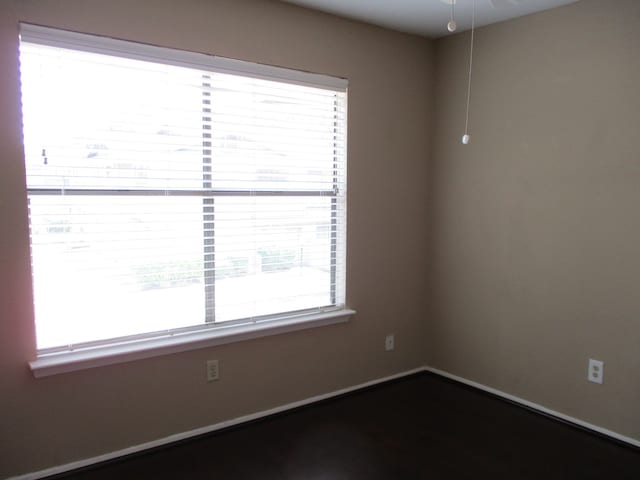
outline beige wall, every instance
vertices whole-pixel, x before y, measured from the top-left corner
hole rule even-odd
[[[14,0],[0,2],[0,286],[0,478],[79,460],[410,369],[423,365],[426,276],[426,184],[431,131],[433,42],[266,0]],[[349,136],[348,305],[359,311],[351,323],[35,380],[26,365],[36,355],[32,318],[27,225],[21,144],[17,42],[18,20],[346,77],[349,81]],[[221,382],[205,383],[205,359],[218,358],[221,363]],[[396,351],[384,353],[384,334],[396,333]]]
[[[426,363],[640,440],[640,254],[640,155],[638,123],[640,72],[640,3],[635,0],[582,0],[574,5],[481,29],[477,33],[471,119],[472,145],[462,147],[468,33],[432,42],[266,0],[160,0],[149,13],[144,0],[0,0],[0,412],[0,478],[86,458],[416,367]],[[349,173],[348,304],[360,313],[347,324],[34,380],[25,363],[36,355],[33,333],[16,50],[18,20],[349,77]],[[603,387],[585,382],[587,358],[605,360],[606,378]],[[204,382],[204,360],[220,358],[222,381],[212,384]],[[383,353],[383,336],[393,331],[397,335],[396,352]]]
[[[464,34],[436,42],[436,106],[430,204],[431,214],[430,286],[432,313],[429,360],[433,366],[504,391],[640,440],[640,45],[640,3],[636,0],[583,0],[573,5],[478,30],[471,107],[471,145],[460,145],[464,124],[468,36]],[[605,360],[605,385],[599,386],[585,381],[589,357]]]

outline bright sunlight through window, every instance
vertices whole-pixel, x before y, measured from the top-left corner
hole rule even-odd
[[[23,25],[20,48],[25,156],[30,214],[33,281],[38,350],[44,352],[125,340],[133,336],[154,337],[179,331],[272,320],[345,308],[346,82],[339,79],[102,38]]]

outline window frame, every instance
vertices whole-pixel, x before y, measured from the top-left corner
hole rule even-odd
[[[331,286],[331,306],[326,308],[261,316],[257,319],[240,319],[218,323],[207,317],[204,325],[173,329],[162,333],[151,332],[112,339],[81,343],[76,346],[70,346],[38,349],[36,360],[29,362],[33,375],[38,377],[196,349],[333,324],[346,322],[356,312],[343,305],[336,305],[335,286]],[[327,88],[346,93],[348,81],[339,78],[204,54],[66,31],[22,23],[20,37],[28,42],[102,54],[110,52],[120,57],[143,60],[220,73],[240,74],[248,77],[285,82],[291,84]],[[216,190],[207,185],[207,180],[203,176],[203,185],[205,192],[185,189],[143,191],[110,189],[93,190],[85,189],[27,188],[28,195],[106,195],[137,195],[197,195],[203,197],[203,224],[207,221],[206,200],[215,196],[248,195],[249,191]],[[324,191],[270,190],[251,192],[251,196],[322,196],[332,198],[330,231],[336,232],[337,222],[334,213],[338,196],[338,174],[333,176],[333,189]],[[346,284],[346,272],[338,272],[332,263],[330,277]],[[331,242],[331,257],[336,254],[336,242]],[[203,149],[203,166],[206,161],[206,155]],[[346,233],[346,210],[343,229]],[[208,261],[205,253],[203,263]],[[204,289],[210,287],[205,281]],[[346,238],[342,247],[346,249]]]

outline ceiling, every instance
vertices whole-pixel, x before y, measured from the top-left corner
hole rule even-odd
[[[474,0],[282,0],[288,3],[295,4],[349,18],[404,32],[416,34],[432,38],[436,38],[449,34],[447,27],[451,14],[451,2],[455,2],[455,19],[458,26],[457,31],[462,31],[470,28]],[[476,26],[482,26],[576,2],[577,0],[476,0]]]

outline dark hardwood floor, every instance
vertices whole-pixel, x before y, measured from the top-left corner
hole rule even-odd
[[[427,479],[582,479],[640,479],[640,451],[533,412],[487,394],[429,373],[416,375],[234,428],[69,474],[52,477],[71,480],[130,479],[330,480]]]

